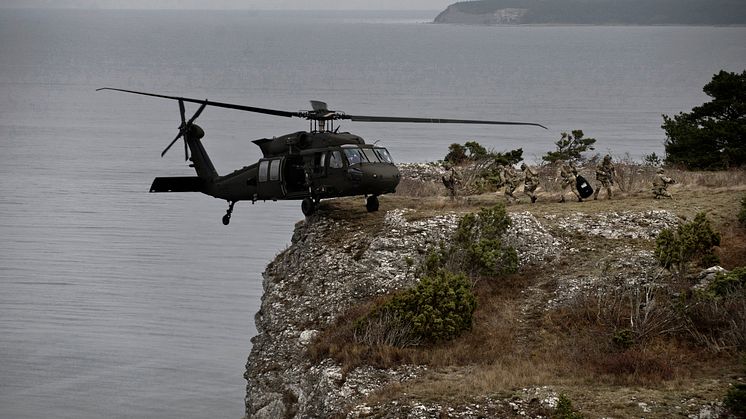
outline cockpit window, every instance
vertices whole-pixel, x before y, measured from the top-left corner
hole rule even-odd
[[[374,150],[380,161],[393,164],[393,160],[390,155],[388,151],[384,148],[374,148]]]
[[[339,151],[332,151],[329,157],[329,167],[332,168],[342,168],[343,164],[341,154]]]
[[[344,152],[350,165],[358,164],[362,162],[366,162],[367,160],[363,154],[362,154],[360,149],[356,148],[344,148]]]
[[[380,160],[379,159],[373,149],[369,148],[363,148],[361,149],[369,162],[377,162]]]

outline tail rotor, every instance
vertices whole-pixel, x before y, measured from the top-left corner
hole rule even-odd
[[[191,118],[187,121],[186,119],[184,102],[182,99],[178,99],[181,120],[181,124],[179,127],[179,132],[177,135],[161,153],[161,157],[163,157],[175,143],[178,140],[183,137],[184,139],[185,162],[189,159],[188,147],[186,139],[186,136],[190,134],[195,134],[201,138],[204,134],[200,127],[193,124],[193,123],[199,116],[207,105],[207,101],[203,102],[199,108]]]

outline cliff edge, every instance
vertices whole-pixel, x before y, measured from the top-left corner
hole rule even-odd
[[[479,289],[473,330],[456,340],[431,347],[384,354],[371,363],[345,360],[356,355],[328,356],[317,348],[321,340],[336,348],[346,344],[329,338],[340,325],[354,321],[373,301],[417,284],[416,268],[432,249],[450,240],[461,216],[503,198],[490,194],[453,200],[442,196],[426,198],[397,195],[382,197],[381,211],[368,214],[355,199],[339,199],[322,203],[321,212],[296,224],[291,245],[271,262],[264,273],[262,304],[256,316],[257,331],[246,367],[246,413],[250,418],[307,417],[467,417],[547,417],[568,396],[587,415],[666,417],[673,414],[685,417],[717,417],[722,398],[734,377],[745,377],[731,355],[690,355],[661,342],[653,349],[663,355],[645,353],[641,368],[666,368],[666,372],[648,374],[643,371],[599,372],[595,367],[573,373],[584,356],[581,350],[557,350],[575,339],[581,347],[584,337],[562,335],[573,328],[564,323],[568,302],[600,291],[610,284],[617,288],[654,289],[664,274],[653,254],[654,240],[662,229],[674,227],[700,209],[715,214],[717,225],[731,227],[744,184],[737,189],[680,191],[678,200],[656,201],[643,192],[623,194],[618,200],[559,204],[542,195],[538,204],[521,203],[508,206],[511,225],[504,241],[516,249],[519,257],[519,272],[494,283],[474,285]],[[736,230],[723,246],[742,240],[743,230]],[[672,365],[658,365],[670,357]]]

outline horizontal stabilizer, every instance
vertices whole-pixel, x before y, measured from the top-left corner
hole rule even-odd
[[[156,177],[153,182],[150,189],[150,192],[202,192],[204,189],[204,180],[198,177]]]

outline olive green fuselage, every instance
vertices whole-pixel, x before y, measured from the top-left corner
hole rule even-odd
[[[370,195],[374,196],[395,192],[400,176],[387,151],[382,147],[366,144],[362,138],[349,133],[317,132],[299,132],[271,139],[263,139],[254,141],[262,150],[263,156],[258,162],[223,176],[218,175],[201,142],[204,133],[195,125],[195,129],[184,137],[191,151],[191,162],[197,173],[197,177],[168,178],[155,178],[150,192],[201,192],[214,197],[232,202],[244,200],[281,200],[310,198],[317,202],[321,199],[357,195]]]

